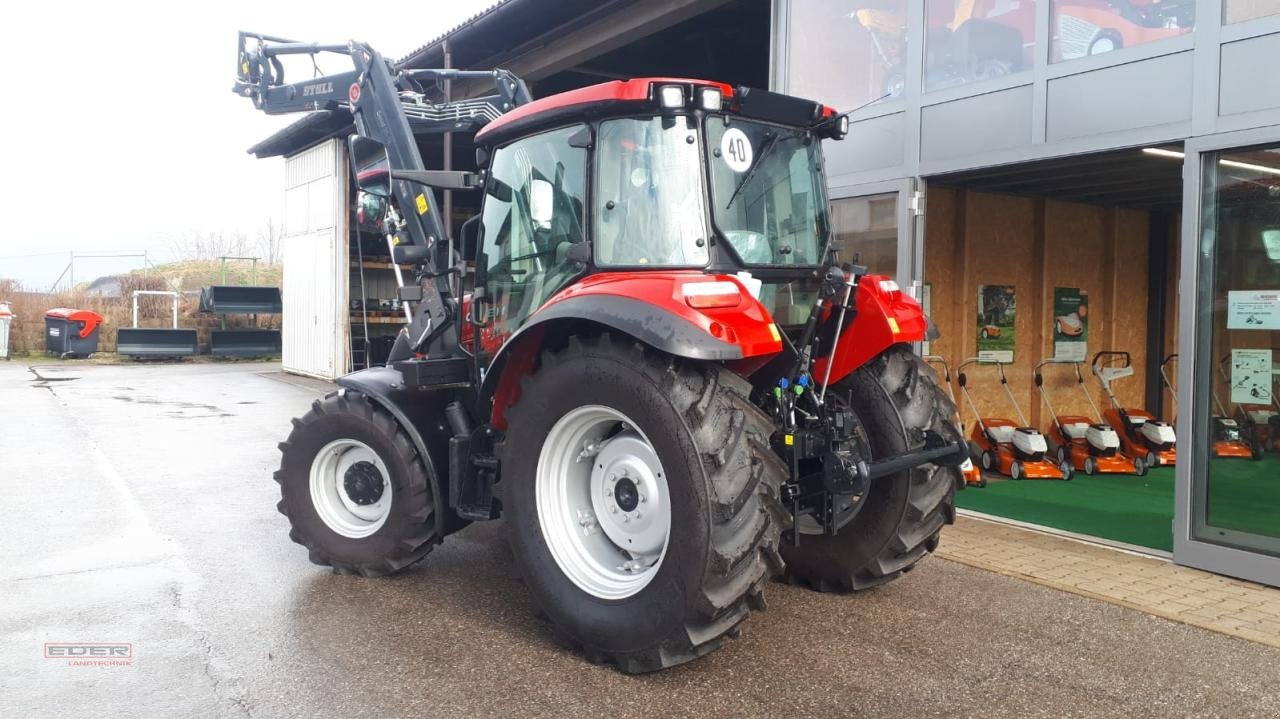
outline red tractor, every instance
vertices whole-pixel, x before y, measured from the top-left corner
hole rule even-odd
[[[889,279],[833,258],[824,183],[821,141],[844,137],[848,118],[818,103],[755,89],[689,79],[659,78],[611,82],[532,101],[523,83],[505,71],[412,70],[398,67],[364,44],[313,45],[242,33],[237,91],[268,113],[320,110],[351,113],[357,134],[350,141],[354,175],[363,192],[386,200],[359,204],[377,214],[394,260],[417,267],[399,297],[415,308],[386,365],[343,376],[340,390],[313,404],[281,445],[280,508],[313,562],[368,577],[404,571],[469,522],[504,518],[516,564],[552,626],[593,660],[614,662],[625,672],[653,671],[698,657],[720,646],[763,601],[766,582],[779,573],[820,590],[855,591],[896,579],[937,546],[940,529],[954,518],[954,490],[966,448],[951,420],[955,409],[911,346],[932,333],[919,304]],[[478,173],[425,170],[414,135],[438,129],[476,131]],[[460,255],[454,253],[431,188],[481,191],[482,210],[460,230]],[[349,54],[354,71],[286,84],[281,55]],[[426,101],[431,83],[445,79],[493,82],[493,95],[441,106]]]

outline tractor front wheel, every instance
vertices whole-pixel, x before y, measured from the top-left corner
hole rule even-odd
[[[294,421],[294,428],[287,440],[279,445],[282,452],[281,467],[274,475],[283,496],[276,508],[291,521],[290,538],[308,549],[311,562],[343,572],[375,577],[397,572],[422,559],[440,541],[434,522],[435,501],[426,465],[417,453],[411,440],[391,415],[357,392],[343,391],[314,402],[308,414]]]
[[[806,529],[804,518],[796,523],[800,535],[798,547],[785,540],[782,549],[789,579],[822,591],[856,591],[889,582],[907,571],[937,546],[942,526],[954,521],[956,476],[960,469],[928,464],[874,481],[857,516],[834,536],[824,535],[816,524]],[[871,459],[889,457],[923,447],[925,430],[932,430],[953,441],[960,436],[950,419],[956,408],[939,387],[933,370],[902,344],[884,352],[831,388],[845,397],[865,428]],[[992,463],[989,452],[981,454],[984,469]]]
[[[503,473],[499,484],[513,557],[534,599],[560,635],[595,662],[610,662],[629,673],[653,671],[694,659],[718,647],[747,617],[751,608],[763,608],[762,587],[782,566],[776,545],[787,515],[777,496],[787,468],[768,446],[773,422],[749,401],[750,384],[718,365],[673,359],[634,342],[606,337],[572,339],[563,351],[544,353],[534,373],[524,380],[518,402],[507,412],[509,430],[498,451]]]

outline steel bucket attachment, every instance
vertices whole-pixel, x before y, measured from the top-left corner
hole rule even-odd
[[[159,358],[191,356],[197,354],[197,331],[193,329],[165,328],[138,328],[119,328],[117,335],[117,354],[138,358]]]
[[[281,351],[281,334],[279,330],[248,329],[237,329],[235,330],[212,330],[210,336],[210,355],[217,357],[261,357],[279,355]]]
[[[202,289],[200,299],[200,311],[205,313],[226,314],[278,314],[282,312],[282,300],[279,288],[267,286],[210,286]]]

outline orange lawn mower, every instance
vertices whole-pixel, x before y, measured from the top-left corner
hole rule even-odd
[[[1086,387],[1079,362],[1071,362],[1079,389],[1085,396],[1094,414],[1093,418],[1077,415],[1058,415],[1045,389],[1041,369],[1045,364],[1059,363],[1047,358],[1034,366],[1034,382],[1053,420],[1048,437],[1050,454],[1062,462],[1067,462],[1077,471],[1090,475],[1102,473],[1146,475],[1148,468],[1145,459],[1128,456],[1120,452],[1120,439],[1115,429],[1103,422],[1097,406]]]
[[[1252,445],[1243,440],[1239,423],[1226,415],[1225,410],[1218,397],[1216,391],[1211,391],[1213,400],[1218,410],[1217,414],[1211,416],[1210,421],[1213,443],[1213,457],[1218,458],[1231,458],[1260,459],[1261,453],[1256,456]],[[1175,412],[1177,404],[1177,391],[1166,368],[1169,364],[1177,361],[1177,353],[1166,356],[1161,365],[1161,376],[1172,397]]]
[[[1091,363],[1091,369],[1110,401],[1110,408],[1101,413],[1103,417],[1119,436],[1122,453],[1130,457],[1143,459],[1148,467],[1176,465],[1176,437],[1173,426],[1159,419],[1144,409],[1122,407],[1111,388],[1114,381],[1134,375],[1130,353],[1122,351],[1101,351],[1096,353]]]
[[[1276,431],[1280,424],[1280,414],[1277,414],[1273,396],[1265,393],[1260,397],[1256,389],[1254,396],[1260,400],[1266,400],[1270,403],[1256,402],[1233,402],[1236,409],[1232,416],[1239,429],[1241,439],[1250,446],[1251,458],[1260,459],[1265,451],[1276,452],[1280,439],[1280,432]],[[1231,361],[1231,355],[1227,354],[1219,363],[1219,372],[1230,393],[1233,388],[1232,380],[1227,368]],[[1220,402],[1218,406],[1224,417],[1228,416]]]
[[[1028,423],[1008,385],[1003,363],[994,362],[1002,386],[1021,423],[1016,423],[1008,419],[981,416],[967,386],[967,377],[963,369],[968,365],[978,363],[978,358],[968,358],[957,369],[957,382],[976,420],[969,442],[970,455],[976,458],[983,471],[996,471],[1013,479],[1056,479],[1071,480],[1073,467],[1065,462],[1059,462],[1049,456],[1045,437]]]
[[[935,355],[927,355],[922,358],[927,362],[941,366],[943,371],[943,385],[955,408],[953,419],[963,437],[964,431],[964,425],[952,386],[953,378],[948,364],[943,356]],[[966,458],[960,466],[963,479],[963,486],[976,486],[982,488],[987,486],[986,478],[970,458]]]

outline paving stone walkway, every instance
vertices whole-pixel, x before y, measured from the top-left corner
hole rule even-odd
[[[1176,565],[1170,561],[979,518],[960,516],[955,526],[945,529],[936,555],[956,562],[1138,610],[1146,613],[1280,648],[1280,590]]]

